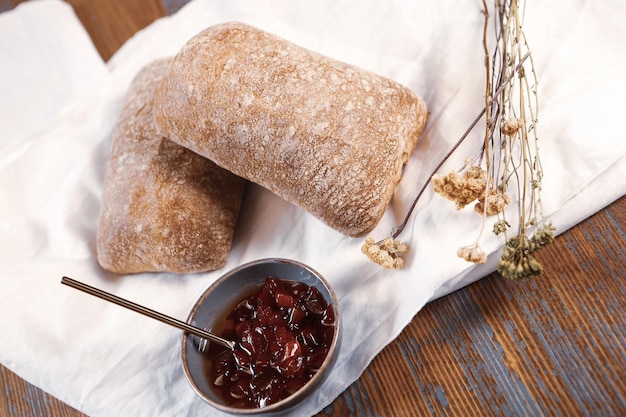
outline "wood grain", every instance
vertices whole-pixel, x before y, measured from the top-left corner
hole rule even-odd
[[[519,415],[574,416],[626,416],[626,320],[623,311],[626,301],[626,197],[621,199],[562,235],[537,255],[547,268],[542,276],[531,280],[509,281],[493,274],[448,296],[428,304],[392,343],[375,358],[363,375],[317,416],[381,416],[397,417],[427,414],[452,416]],[[78,417],[82,414],[22,380],[3,367],[0,371],[0,383],[4,389],[4,396],[0,398],[0,415],[16,416],[27,415],[37,416]]]
[[[537,255],[546,270],[543,275],[532,280],[506,281],[496,273],[426,306],[396,339],[375,358],[363,375],[318,416],[390,416],[444,415],[449,416],[539,416],[626,416],[626,317],[623,312],[626,300],[626,197],[619,200],[562,235]],[[72,4],[103,58],[107,59],[133,34],[157,18],[180,8],[185,1],[133,0],[67,0]],[[82,414],[26,382],[4,367],[0,367],[0,416],[22,416],[78,417]],[[1,11],[15,6],[16,1],[3,1]]]
[[[626,197],[621,199],[562,235],[538,254],[539,261],[547,268],[543,275],[533,280],[508,281],[495,274],[426,306],[396,340],[381,352],[370,365],[364,375],[319,416],[406,416],[427,414],[453,416],[489,415],[626,416],[626,319],[623,311],[626,303]]]
[[[77,16],[90,35],[96,48],[104,60],[108,60],[116,50],[134,34],[158,18],[167,15],[162,2],[158,1],[131,1],[109,0],[67,0],[73,7]]]

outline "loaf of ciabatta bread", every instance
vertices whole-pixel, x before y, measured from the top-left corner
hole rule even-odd
[[[171,58],[152,62],[141,70],[131,84],[115,126],[112,139],[110,160],[105,177],[97,235],[97,258],[102,267],[115,273],[132,273],[154,271],[164,271],[183,273],[213,270],[223,266],[230,250],[243,192],[245,181],[207,159],[159,135],[154,125],[153,106],[155,89],[170,70]]]
[[[244,24],[233,22],[209,27],[190,40],[175,56],[171,72],[167,75],[156,93],[154,113],[156,124],[162,135],[212,160],[225,169],[260,185],[309,212],[336,230],[348,236],[358,236],[372,230],[383,216],[402,174],[403,167],[413,150],[428,118],[425,102],[409,89],[389,79],[303,48],[271,34]]]

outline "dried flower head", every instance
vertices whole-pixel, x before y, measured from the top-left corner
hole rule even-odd
[[[402,269],[404,265],[404,259],[400,256],[408,252],[409,247],[406,243],[395,240],[392,238],[387,238],[380,242],[376,242],[373,238],[367,237],[361,249],[364,254],[372,261],[388,269]]]
[[[498,235],[502,233],[505,233],[506,231],[510,226],[510,224],[505,220],[499,220],[493,224],[493,234]]]
[[[505,246],[497,268],[498,272],[504,277],[510,279],[517,279],[533,277],[541,274],[543,269],[539,262],[530,254],[535,249],[532,249],[533,246],[526,236],[520,235],[509,239]]]
[[[523,121],[519,118],[513,117],[505,120],[500,124],[500,129],[503,134],[511,137],[515,135],[524,125]]]
[[[478,213],[482,215],[483,213],[487,216],[491,216],[500,213],[504,210],[505,206],[511,202],[511,198],[508,194],[502,193],[495,189],[490,188],[488,191],[487,196],[479,198],[477,203],[474,207],[474,210]],[[485,202],[486,204],[486,211],[485,208]]]
[[[453,171],[444,176],[437,174],[433,175],[431,179],[433,184],[433,190],[446,198],[455,202],[457,209],[461,209],[483,195],[486,185],[487,173],[478,166],[472,166],[461,175]]]
[[[554,232],[556,229],[551,222],[547,222],[543,227],[539,228],[535,234],[532,239],[536,244],[543,246],[555,240]]]
[[[482,263],[480,264],[486,263],[487,259],[487,254],[476,244],[471,245],[462,247],[457,250],[457,256],[462,258],[469,262],[476,263]]]

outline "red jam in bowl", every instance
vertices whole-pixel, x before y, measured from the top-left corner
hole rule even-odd
[[[317,289],[304,283],[284,280],[268,276],[261,288],[240,301],[225,318],[220,334],[224,338],[235,341],[236,345],[232,352],[212,343],[209,352],[212,360],[207,373],[215,389],[229,406],[241,408],[262,408],[277,402],[296,392],[312,378],[322,365],[333,340],[335,321],[334,311]]]

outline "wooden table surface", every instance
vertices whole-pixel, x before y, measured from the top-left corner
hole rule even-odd
[[[476,415],[523,416],[553,415],[558,416],[626,416],[626,250],[626,197],[622,198],[560,236],[537,255],[547,271],[536,279],[515,282],[507,281],[494,273],[467,287],[427,305],[414,319],[401,335],[376,357],[361,377],[318,416],[412,416],[427,415],[466,416]],[[176,11],[186,2],[182,0],[69,0],[105,61],[133,34],[157,18]],[[82,414],[24,381],[2,366],[0,372],[0,416],[21,416],[78,417]],[[8,10],[20,2],[3,0],[0,4],[0,11]]]

